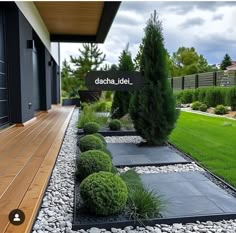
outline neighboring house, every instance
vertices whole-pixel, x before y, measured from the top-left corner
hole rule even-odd
[[[9,123],[16,124],[21,124],[34,118],[36,112],[42,110],[46,111],[50,109],[52,104],[56,104],[60,103],[60,57],[59,42],[94,42],[103,43],[106,37],[121,2],[68,2],[0,2],[0,127]]]
[[[236,71],[236,61],[233,61],[231,65],[227,67],[226,68],[227,71]]]

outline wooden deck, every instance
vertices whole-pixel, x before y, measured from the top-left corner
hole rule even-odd
[[[36,120],[32,121],[23,127],[13,127],[0,131],[0,233],[23,233],[30,232],[42,200],[46,188],[54,165],[64,137],[64,134],[73,111],[74,107],[66,107],[56,106],[47,113],[43,113],[37,116]],[[16,226],[12,225],[7,218],[12,209],[21,209],[25,214],[25,221],[22,225]]]

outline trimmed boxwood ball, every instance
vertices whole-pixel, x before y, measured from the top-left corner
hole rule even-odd
[[[110,130],[120,130],[121,129],[121,125],[122,125],[120,120],[116,119],[113,119],[115,120],[112,120],[109,122],[109,126]]]
[[[77,161],[77,170],[76,174],[79,179],[82,180],[89,175],[96,172],[103,171],[111,172],[112,168],[112,161],[109,155],[102,151],[98,150],[91,150],[81,153],[80,157]]]
[[[204,103],[200,105],[199,110],[203,112],[206,112],[208,108],[206,104],[205,105]]]
[[[106,144],[106,143],[105,139],[103,135],[99,133],[94,133],[93,135],[101,139],[104,144],[105,146]]]
[[[125,207],[128,197],[128,192],[127,187],[123,180],[120,177],[109,172],[101,172],[97,173],[93,173],[83,180],[80,186],[80,193],[85,205],[92,214],[106,216],[118,213]]]
[[[79,144],[80,150],[83,152],[90,150],[96,149],[98,150],[102,150],[104,149],[104,145],[101,139],[96,136],[92,135],[87,135],[85,136],[84,136],[80,139]]]
[[[191,106],[192,110],[199,110],[199,109],[202,104],[201,102],[197,101],[196,101],[192,103]]]
[[[93,134],[98,132],[100,127],[96,122],[88,122],[90,123],[86,123],[83,128],[85,134]]]

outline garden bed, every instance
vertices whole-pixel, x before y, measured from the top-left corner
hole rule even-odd
[[[145,225],[152,226],[156,224],[162,224],[185,223],[199,221],[215,221],[231,219],[236,217],[236,199],[211,181],[203,173],[194,171],[196,172],[185,172],[162,174],[145,174],[141,175],[143,183],[151,190],[157,190],[162,195],[165,202],[165,207],[160,216],[152,219],[137,221],[129,219],[129,216],[124,212],[114,216],[104,217],[91,216],[79,210],[80,202],[79,183],[76,179],[75,183],[75,202],[74,213],[73,230],[86,229],[93,227],[109,229],[112,228],[123,228],[127,226],[143,226]]]
[[[137,134],[137,132],[133,129],[130,130],[124,129],[114,131],[116,130],[110,130],[110,129],[106,127],[99,130],[99,133],[103,135],[104,136],[136,136]],[[84,133],[83,129],[79,129],[77,133],[79,135],[84,135]]]

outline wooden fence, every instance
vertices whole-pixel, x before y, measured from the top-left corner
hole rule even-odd
[[[179,77],[170,78],[171,87],[175,90],[192,89],[194,89],[200,87],[222,86],[232,86],[236,85],[236,71],[228,71],[226,72],[222,71],[218,71],[216,72],[211,72],[196,74]]]

